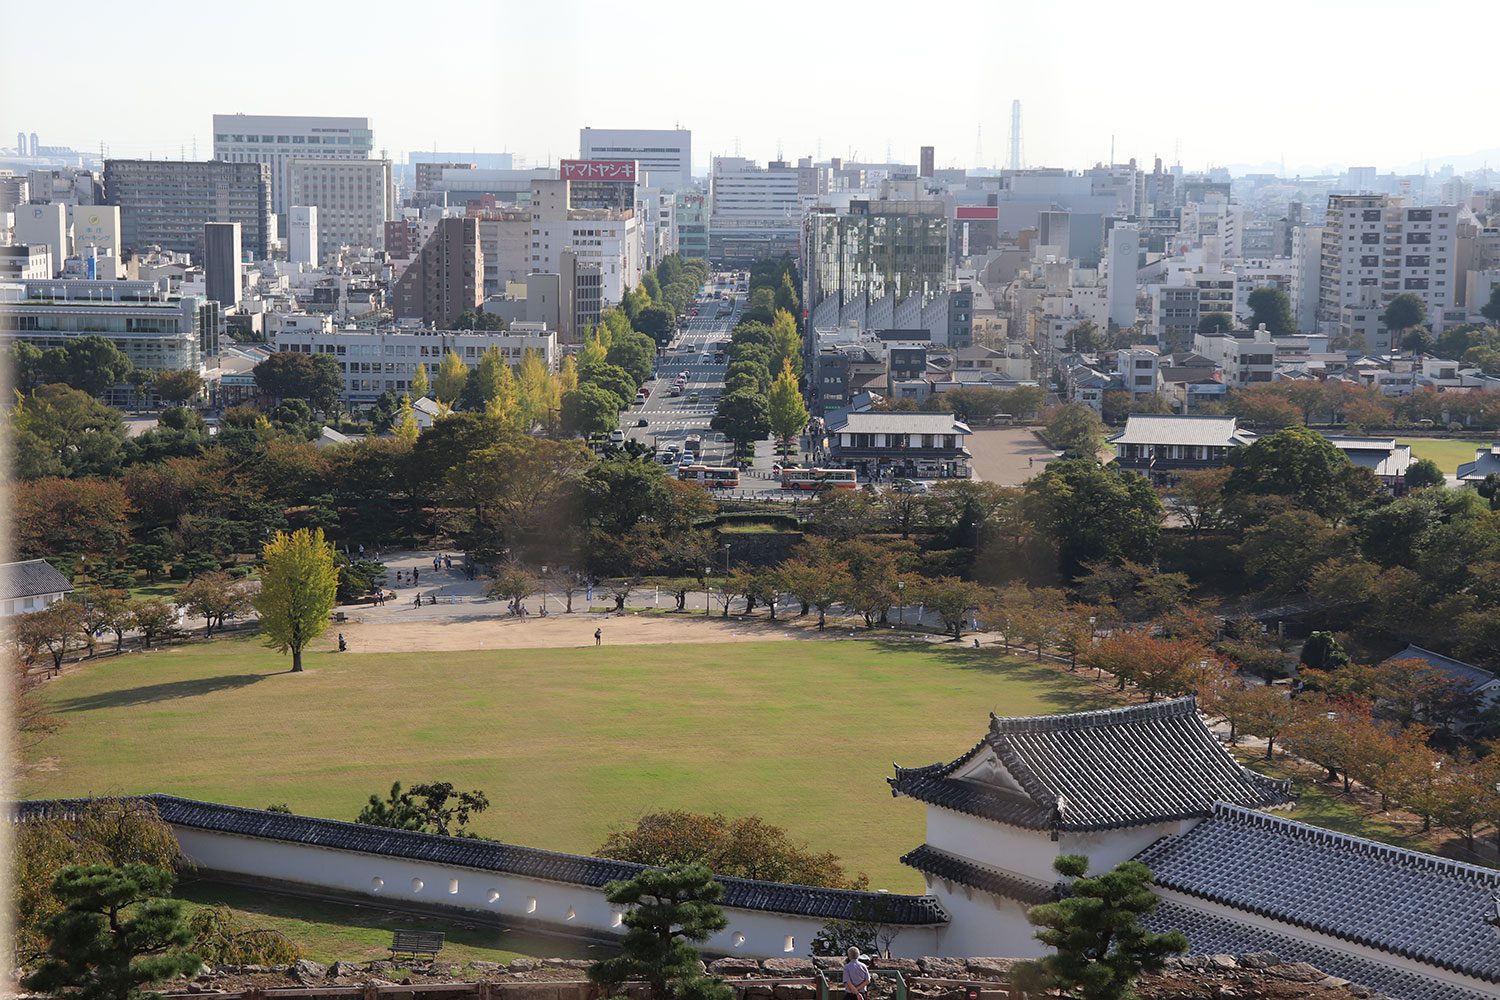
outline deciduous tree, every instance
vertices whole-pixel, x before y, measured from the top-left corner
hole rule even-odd
[[[254,601],[268,645],[283,653],[292,652],[292,672],[302,672],[302,651],[310,641],[326,630],[335,601],[337,578],[332,546],[326,542],[321,529],[302,529],[292,533],[279,532],[263,546],[260,572],[261,588]]]

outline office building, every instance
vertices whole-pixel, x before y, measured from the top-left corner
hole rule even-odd
[[[679,192],[675,197],[675,217],[678,251],[685,258],[707,259],[709,252],[709,214],[707,201],[704,195],[694,192]]]
[[[923,178],[933,178],[935,171],[935,149],[931,146],[922,146],[920,149],[920,157],[919,176]]]
[[[432,162],[414,162],[414,190],[420,192],[427,192],[434,189],[434,183],[441,179],[445,170],[471,170],[476,169],[476,164],[469,162],[458,162],[432,161]]]
[[[61,273],[64,262],[71,252],[66,206],[62,204],[27,204],[18,207],[15,213],[14,231],[16,244],[46,247],[50,253],[53,272],[51,277]]]
[[[287,167],[289,205],[316,207],[320,247],[329,252],[341,246],[384,249],[384,222],[394,217],[394,194],[390,161],[383,159],[299,159],[290,160]]]
[[[638,190],[642,185],[635,160],[565,160],[559,163],[559,178],[569,181],[569,202],[571,207],[616,210],[632,209],[636,207]]]
[[[802,243],[805,284],[804,299],[810,311],[829,297],[836,297],[841,305],[860,299],[880,299],[889,294],[901,301],[917,295],[922,303],[930,300],[945,289],[951,274],[949,259],[949,224],[942,201],[911,201],[855,200],[846,214],[837,214],[831,209],[818,209],[806,215]]]
[[[581,209],[571,206],[571,181],[550,179],[533,181],[531,200],[531,272],[561,273],[561,254],[572,252],[581,264],[598,265],[602,295],[606,306],[620,303],[625,293],[640,284],[644,261],[644,235],[634,210]]]
[[[43,280],[53,277],[52,258],[50,249],[45,245],[18,245],[0,245],[0,281]]]
[[[120,211],[116,206],[90,204],[86,205],[67,205],[72,234],[73,254],[86,255],[92,250],[92,256],[97,265],[103,266],[108,273],[98,273],[97,277],[114,279],[121,276]]]
[[[235,163],[261,163],[268,167],[270,179],[272,210],[279,215],[291,205],[300,203],[288,198],[291,163],[299,159],[340,160],[363,160],[369,158],[373,150],[373,136],[368,117],[272,116],[231,114],[213,116],[214,159]]]
[[[426,366],[430,380],[435,378],[444,358],[452,351],[470,368],[475,367],[488,349],[496,348],[512,367],[519,366],[528,351],[535,352],[551,370],[557,364],[556,331],[542,329],[540,324],[516,323],[510,331],[459,331],[384,327],[373,330],[353,330],[311,325],[277,331],[274,342],[277,351],[335,356],[344,377],[345,401],[358,404],[369,403],[386,391],[408,393],[418,365]]]
[[[714,157],[711,175],[710,197],[711,201],[709,259],[716,263],[740,265],[780,258],[783,254],[798,255],[802,213],[799,191],[799,170],[781,161],[773,161],[763,168],[750,160],[738,157]]]
[[[640,171],[648,175],[651,185],[672,190],[681,190],[692,185],[691,131],[683,129],[664,130],[598,129],[585,127],[580,130],[580,160],[635,160]]]
[[[205,228],[204,253],[204,270],[207,297],[227,309],[238,306],[242,298],[241,263],[242,255],[241,232],[239,223],[208,223]]]
[[[120,242],[126,250],[142,250],[149,246],[202,257],[204,228],[210,222],[240,223],[243,250],[257,260],[267,258],[273,230],[269,167],[257,162],[137,160],[105,160],[104,178],[107,203],[120,209]]]
[[[478,230],[478,220],[471,218],[446,218],[439,221],[433,234],[398,279],[392,291],[392,306],[397,319],[419,319],[426,327],[452,328],[464,312],[478,308],[483,300],[483,263]]]
[[[287,242],[288,256],[289,262],[318,266],[321,260],[319,253],[319,231],[318,210],[316,206],[292,205],[289,210],[289,228]]]
[[[486,296],[503,294],[509,283],[523,282],[531,269],[532,222],[530,213],[519,209],[502,209],[497,207],[472,210],[467,214],[478,219],[481,248],[483,255],[483,288]]]
[[[30,200],[28,178],[6,171],[0,171],[0,214],[12,212],[19,206],[25,204]]]
[[[1136,293],[1141,244],[1141,231],[1138,225],[1117,222],[1109,231],[1105,261],[1106,268],[1108,317],[1110,325],[1118,329],[1124,329],[1134,326],[1137,320]]]
[[[90,335],[106,336],[138,368],[157,370],[201,369],[204,357],[218,352],[219,306],[203,297],[169,294],[165,282],[122,280],[46,280],[21,282],[0,287],[0,346],[8,350],[10,340],[23,340],[41,349],[65,346],[69,340]],[[111,401],[128,402],[129,388],[121,387],[111,393]]]
[[[1434,333],[1443,331],[1446,311],[1454,307],[1458,273],[1455,237],[1460,208],[1454,205],[1407,207],[1400,198],[1383,195],[1330,195],[1321,242],[1319,322],[1329,332],[1340,323],[1343,308],[1374,305],[1383,306],[1398,294],[1411,293],[1423,300]]]

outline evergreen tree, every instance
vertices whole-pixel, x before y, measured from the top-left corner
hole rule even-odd
[[[1073,879],[1068,896],[1056,902],[1039,905],[1028,910],[1028,920],[1039,929],[1035,937],[1055,949],[1055,953],[1033,961],[1019,962],[1013,969],[1013,983],[1031,995],[1053,990],[1076,1000],[1123,1000],[1134,996],[1134,983],[1141,973],[1162,969],[1167,956],[1187,951],[1188,941],[1179,931],[1160,935],[1140,928],[1138,918],[1153,911],[1160,900],[1151,890],[1152,872],[1139,862],[1127,861],[1099,877],[1087,878],[1088,858],[1065,854],[1054,861],[1055,871]]]
[[[335,601],[338,577],[332,546],[326,542],[321,529],[301,529],[291,534],[279,531],[264,546],[260,571],[261,589],[253,601],[260,617],[266,645],[281,652],[292,652],[292,672],[302,672],[302,651],[310,641],[326,630]]]
[[[185,949],[193,937],[182,919],[182,903],[169,897],[175,879],[168,870],[134,862],[118,868],[101,864],[71,866],[59,872],[52,890],[65,909],[49,919],[45,932],[49,940],[45,959],[25,982],[29,989],[87,1000],[135,1000],[146,995],[139,987],[194,972],[201,966],[201,958]]]
[[[631,907],[622,919],[626,929],[619,956],[596,963],[588,972],[591,979],[612,990],[633,979],[646,982],[652,1000],[731,1000],[733,992],[718,979],[701,975],[699,951],[694,946],[729,925],[719,904],[725,889],[704,865],[692,864],[642,870],[633,880],[608,882],[604,890],[609,903]]]
[[[1273,285],[1256,289],[1249,294],[1247,303],[1252,311],[1250,322],[1252,329],[1263,323],[1272,336],[1280,337],[1296,333],[1297,329],[1289,298],[1285,292]]]

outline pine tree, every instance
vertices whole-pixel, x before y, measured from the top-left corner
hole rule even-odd
[[[419,399],[430,395],[432,390],[425,363],[419,362],[415,367],[414,375],[410,386],[412,395]]]
[[[807,426],[809,415],[790,361],[784,359],[781,371],[774,381],[768,394],[769,414],[772,427],[780,442],[783,458],[790,455],[801,432]]]
[[[261,589],[254,599],[267,646],[292,654],[292,672],[302,672],[301,652],[310,641],[327,629],[330,611],[334,608],[338,576],[332,546],[326,542],[321,529],[300,529],[291,534],[279,531],[264,545],[260,570]]]
[[[1085,878],[1089,861],[1083,856],[1065,855],[1055,859],[1054,868],[1061,875],[1073,878],[1068,896],[1056,902],[1039,905],[1028,910],[1028,920],[1037,927],[1036,938],[1056,951],[1038,960],[1017,963],[1013,970],[1013,983],[1029,994],[1042,994],[1052,990],[1076,1000],[1124,1000],[1134,996],[1134,983],[1142,972],[1159,970],[1168,956],[1186,951],[1189,942],[1179,931],[1160,935],[1140,928],[1138,918],[1153,911],[1160,900],[1151,890],[1152,872],[1139,862],[1127,861],[1099,877]]]
[[[632,907],[622,918],[627,930],[620,944],[621,955],[597,963],[588,970],[590,978],[612,990],[633,979],[646,982],[653,1000],[731,1000],[733,992],[719,979],[702,975],[699,970],[700,955],[695,946],[729,925],[719,904],[725,889],[702,864],[689,864],[642,870],[633,880],[608,882],[604,890],[609,903]]]
[[[468,374],[467,368],[456,352],[450,350],[443,358],[433,387],[435,398],[451,405],[457,402],[463,390]]]
[[[71,866],[60,871],[53,885],[53,893],[66,909],[50,918],[45,931],[48,941],[46,957],[24,984],[30,989],[55,995],[66,994],[79,1000],[134,1000],[147,996],[139,987],[194,972],[201,967],[201,958],[185,949],[193,937],[182,918],[182,902],[168,898],[175,880],[170,871],[137,862],[117,868],[102,864]]]

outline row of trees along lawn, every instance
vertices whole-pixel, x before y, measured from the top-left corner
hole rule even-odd
[[[288,964],[300,958],[297,943],[279,932],[253,927],[224,907],[204,907],[188,916],[183,902],[171,898],[175,867],[185,862],[172,831],[148,803],[97,799],[71,810],[66,817],[33,817],[17,824],[18,877],[13,887],[18,918],[15,962],[28,989],[92,1000],[140,1000],[151,986],[194,975],[204,964]],[[1133,861],[1091,878],[1083,856],[1059,857],[1055,867],[1071,888],[1065,898],[1029,910],[1038,938],[1056,950],[1046,958],[1019,963],[1012,973],[1016,984],[1033,992],[1086,990],[1096,1000],[1125,1000],[1140,974],[1161,969],[1167,957],[1188,950],[1184,935],[1144,932],[1138,921],[1157,906],[1150,870]],[[729,925],[721,904],[726,889],[704,859],[654,856],[635,878],[610,882],[602,888],[608,902],[624,910],[619,952],[592,965],[588,976],[612,993],[632,983],[643,986],[650,1000],[733,1000],[733,989],[703,969],[699,946]],[[828,920],[811,945],[814,954],[841,954],[846,947],[886,958],[899,931],[877,896],[850,918]],[[423,828],[412,823],[378,822],[406,829]],[[451,792],[449,785],[421,787]],[[372,795],[371,808],[386,805]]]
[[[756,263],[750,270],[747,305],[731,333],[723,394],[710,425],[734,443],[737,458],[752,456],[754,443],[775,433],[783,457],[791,454],[810,417],[802,393],[803,351],[798,317],[801,311],[796,268],[788,255],[777,261]]]

